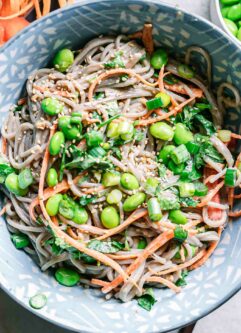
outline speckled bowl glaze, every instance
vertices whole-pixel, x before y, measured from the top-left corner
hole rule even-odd
[[[31,310],[45,319],[54,323],[79,332],[137,333],[164,332],[185,325],[205,315],[220,305],[241,288],[241,220],[228,225],[214,254],[202,268],[190,273],[187,279],[188,283],[181,294],[176,295],[169,290],[155,290],[158,302],[149,313],[138,307],[136,301],[123,304],[115,300],[105,301],[98,290],[88,290],[81,287],[67,288],[59,285],[52,276],[41,272],[28,255],[15,249],[10,240],[4,219],[1,217],[0,238],[0,281],[2,288],[18,302],[29,309],[28,300],[37,292],[44,292],[48,297],[47,306],[38,311]],[[126,0],[106,0],[98,1],[88,0],[52,14],[34,23],[0,49],[0,100],[1,122],[5,115],[10,104],[17,100],[28,76],[33,70],[47,65],[57,50],[64,47],[79,48],[92,38],[102,34],[130,33],[141,29],[144,23],[148,21],[153,23],[156,44],[165,46],[173,55],[182,56],[189,45],[200,45],[210,53],[213,63],[213,90],[223,81],[228,81],[240,88],[241,70],[240,47],[234,43],[220,30],[203,19],[162,4],[158,1]],[[241,114],[237,109],[229,109],[226,115],[228,127],[240,133]],[[204,69],[204,60],[194,57],[193,61],[199,68]]]

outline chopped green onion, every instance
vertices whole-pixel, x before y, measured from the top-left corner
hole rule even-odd
[[[220,140],[225,143],[229,142],[231,139],[231,131],[227,130],[219,130],[217,135]]]
[[[26,247],[30,245],[30,241],[27,235],[20,233],[19,234],[15,234],[11,235],[11,239],[13,243],[17,249],[21,249]]]
[[[181,182],[179,184],[180,197],[190,197],[194,196],[195,192],[195,185],[193,183]]]
[[[185,167],[185,164],[184,163],[177,165],[171,160],[168,163],[168,168],[176,175],[180,174],[184,171]]]
[[[190,141],[186,143],[186,147],[190,154],[194,154],[193,155],[199,152],[200,147],[201,146],[196,143],[191,141]]]
[[[145,186],[145,190],[147,193],[152,195],[156,193],[155,192],[159,183],[157,179],[153,177],[150,177],[146,179]]]
[[[164,146],[160,151],[158,155],[158,160],[160,160],[164,163],[163,164],[167,165],[168,162],[170,157],[170,153],[175,149],[175,146],[173,145],[166,145],[168,146]]]
[[[92,156],[97,158],[101,158],[105,156],[106,156],[107,153],[102,147],[98,146],[100,147],[95,147],[88,151],[88,154]]]
[[[182,243],[183,242],[187,239],[188,235],[188,234],[187,230],[184,230],[181,226],[177,226],[174,231],[174,239]]]
[[[149,199],[147,205],[148,209],[148,213],[151,220],[154,221],[158,221],[162,218],[162,214],[160,206],[160,204],[157,198],[154,197]]]
[[[146,106],[149,111],[152,110],[162,107],[163,107],[163,103],[161,98],[156,98],[149,100],[146,102]]]
[[[190,79],[194,77],[194,72],[189,66],[184,64],[180,64],[177,69],[179,75],[184,78],[186,79]]]
[[[186,224],[187,222],[187,218],[181,210],[171,210],[169,214],[169,218],[173,223],[180,224]]]
[[[27,169],[22,170],[18,176],[18,181],[19,187],[22,189],[24,189],[29,188],[27,187],[33,183],[33,177],[30,169],[26,168]]]
[[[204,184],[200,182],[198,182],[194,184],[195,188],[195,192],[194,195],[197,196],[203,196],[207,195],[208,191],[208,187]]]
[[[190,154],[187,149],[185,145],[183,144],[181,144],[181,145],[177,147],[171,152],[170,156],[174,163],[179,164],[181,164],[189,160],[190,158]]]
[[[29,299],[29,304],[32,308],[37,309],[41,309],[46,305],[47,301],[47,297],[43,294],[37,294],[35,295]]]
[[[86,142],[88,147],[96,147],[100,145],[103,141],[103,136],[102,132],[91,130],[93,131],[88,132],[85,134]]]
[[[231,168],[227,168],[225,175],[225,177],[224,182],[225,180],[225,185],[231,187],[235,186],[237,175],[237,169]]]

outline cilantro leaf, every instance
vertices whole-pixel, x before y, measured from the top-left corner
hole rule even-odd
[[[154,296],[154,294],[152,288],[147,288],[145,292],[141,297],[139,297],[137,301],[139,306],[148,311],[150,311],[155,303],[157,302]]]
[[[81,206],[85,206],[91,203],[94,203],[95,199],[96,201],[96,196],[94,196],[88,197],[87,195],[83,195],[81,198],[80,196],[79,203]]]
[[[125,65],[123,61],[121,56],[123,55],[123,52],[121,51],[115,53],[115,57],[110,61],[104,64],[104,67],[107,68],[125,68]]]
[[[16,169],[12,168],[9,164],[0,164],[0,183],[4,183],[5,180],[8,175],[16,171],[14,170]]]
[[[177,285],[175,286],[183,286],[187,285],[187,283],[185,279],[188,275],[188,271],[185,271],[181,273],[181,277],[177,280],[175,284]]]
[[[204,133],[210,136],[217,132],[212,122],[206,119],[203,115],[199,114],[198,114],[194,116],[194,121],[197,121],[202,129]]]

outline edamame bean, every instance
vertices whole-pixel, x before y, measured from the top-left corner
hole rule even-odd
[[[18,176],[16,173],[12,173],[8,175],[5,180],[5,185],[6,187],[9,191],[10,192],[18,196],[25,196],[27,194],[28,190],[28,188],[24,189],[22,189],[19,187],[19,183]]]
[[[58,176],[57,172],[54,168],[50,168],[48,171],[46,179],[47,183],[49,187],[53,187],[57,185],[58,181]]]
[[[238,30],[237,25],[232,21],[228,19],[224,18],[224,21],[229,31],[235,36],[237,36]]]
[[[184,64],[180,64],[177,69],[178,70],[178,74],[182,77],[186,79],[190,79],[194,77],[194,72],[189,66]]]
[[[69,287],[71,287],[77,284],[80,280],[80,276],[75,270],[65,267],[61,267],[56,270],[55,275],[56,280],[62,285]]]
[[[130,122],[124,121],[125,122],[120,122],[118,125],[118,132],[122,139],[125,140],[130,140],[132,137],[134,133],[134,127]]]
[[[192,132],[188,130],[186,126],[181,123],[177,123],[175,127],[174,138],[175,143],[179,145],[184,144],[185,144],[190,141],[193,141],[194,138]]]
[[[158,139],[165,140],[165,141],[169,140],[173,140],[172,139],[174,135],[174,132],[171,126],[170,126],[164,122],[159,122],[152,124],[150,127],[150,132],[152,136]]]
[[[74,216],[74,205],[70,200],[66,199],[62,199],[59,204],[59,214],[60,214],[67,219],[71,220]]]
[[[149,199],[147,205],[148,209],[148,213],[151,220],[154,221],[158,221],[162,218],[162,214],[159,202],[157,198],[154,197]]]
[[[119,128],[118,123],[116,123],[112,121],[108,126],[107,133],[107,137],[110,138],[117,138],[119,135],[118,126]]]
[[[233,5],[239,3],[239,0],[220,0],[223,6],[224,5]]]
[[[25,189],[33,183],[33,177],[30,169],[26,168],[27,169],[23,169],[18,176],[18,183],[20,188],[24,190]]]
[[[54,116],[63,111],[63,106],[56,98],[52,98],[48,97],[43,100],[41,104],[41,109],[42,107],[43,112],[51,116]]]
[[[58,214],[60,201],[62,200],[62,194],[55,194],[47,200],[46,207],[47,212],[49,215],[50,216],[54,216]]]
[[[236,4],[232,6],[231,6],[227,14],[227,18],[232,21],[236,21],[241,19],[241,3],[237,4]]]
[[[61,72],[64,72],[73,64],[74,60],[74,55],[72,51],[68,49],[63,49],[59,51],[58,51],[53,60],[54,67]]]
[[[59,131],[57,131],[52,137],[50,141],[49,147],[49,151],[52,156],[55,156],[59,154],[61,150],[61,146],[64,145],[65,141],[65,138],[63,133]]]
[[[157,94],[156,93],[155,98],[160,98],[162,102],[162,106],[163,108],[167,107],[170,103],[171,100],[169,95],[167,93],[161,92]]]
[[[81,138],[82,124],[74,125],[71,124],[71,117],[69,116],[63,116],[59,118],[58,123],[58,128],[63,132],[66,139],[69,140],[80,140]]]
[[[108,194],[107,199],[106,199],[109,204],[116,204],[120,202],[122,198],[122,192],[120,191],[121,190],[115,189],[113,190]]]
[[[118,226],[120,222],[120,218],[118,212],[117,214],[117,210],[114,207],[110,206],[106,206],[101,213],[101,221],[104,227],[108,229],[110,229],[114,228]]]
[[[134,210],[139,206],[144,203],[146,196],[144,193],[140,192],[137,193],[127,198],[124,202],[123,206],[123,210],[126,212],[130,212]]]
[[[85,138],[86,136],[86,142],[88,147],[96,147],[98,146],[103,142],[104,138],[102,132],[98,132],[94,130],[91,131],[86,133]]]
[[[104,174],[102,178],[102,184],[106,187],[108,187],[118,185],[120,184],[120,173],[113,171],[109,171],[105,173]]]
[[[173,223],[180,224],[186,224],[187,222],[187,218],[181,210],[171,210],[169,213],[169,218]]]
[[[73,221],[74,222],[78,224],[85,224],[87,222],[88,218],[88,214],[85,208],[78,206],[74,209],[74,215],[72,219]]]
[[[150,61],[151,64],[154,69],[161,69],[162,67],[162,66],[166,65],[168,61],[168,57],[167,52],[163,49],[159,48],[161,49],[157,49],[152,55]]]
[[[227,13],[228,15],[229,9],[232,7],[229,6],[227,7],[225,7],[221,8],[221,12],[223,17],[226,18],[227,18]]]
[[[175,148],[175,146],[173,145],[166,145],[168,146],[164,146],[160,151],[158,155],[158,159],[162,161],[163,163],[163,164],[167,165],[168,162],[170,158],[170,154]]]
[[[139,183],[136,177],[133,175],[129,173],[123,173],[120,180],[121,185],[126,189],[130,190],[134,190],[139,188]]]

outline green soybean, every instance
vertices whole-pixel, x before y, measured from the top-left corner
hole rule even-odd
[[[72,124],[71,123],[71,117],[69,116],[63,116],[59,118],[58,123],[58,128],[63,132],[64,136],[67,140],[79,140],[81,139],[82,125],[81,123],[76,125]]]
[[[237,21],[241,19],[241,4],[239,3],[240,4],[236,4],[232,6],[231,6],[227,14],[227,18],[232,21]]]
[[[118,132],[122,139],[125,140],[130,140],[132,137],[134,133],[134,127],[130,122],[124,121],[125,122],[120,122],[118,125]]]
[[[118,123],[112,122],[108,125],[107,133],[107,137],[110,138],[117,138],[119,135],[119,130],[118,130],[119,128]]]
[[[93,130],[91,131],[86,133],[85,138],[86,136],[86,142],[88,147],[96,147],[100,145],[103,142],[104,138],[102,132],[98,132],[98,131]]]
[[[233,5],[239,3],[240,0],[220,0],[221,4],[224,5]]]
[[[16,234],[11,235],[11,239],[14,245],[17,249],[21,249],[26,247],[30,245],[30,241],[27,235],[20,233]]]
[[[23,169],[18,176],[18,183],[20,188],[23,189],[23,190],[28,188],[28,186],[30,186],[33,182],[33,177],[30,169],[26,168],[27,169]]]
[[[169,218],[173,223],[180,224],[186,224],[187,222],[187,218],[181,210],[171,210],[169,213]]]
[[[60,214],[67,219],[71,219],[70,220],[74,217],[74,205],[71,201],[66,199],[62,199],[59,204],[59,214]]]
[[[194,138],[192,132],[188,130],[186,126],[181,123],[177,123],[175,127],[174,138],[175,143],[179,145],[184,144],[185,144],[190,141],[193,141]]]
[[[152,136],[158,139],[165,140],[165,141],[169,140],[173,140],[172,139],[174,135],[174,132],[171,126],[170,126],[164,122],[159,122],[152,124],[150,127],[150,132]]]
[[[133,175],[129,173],[123,173],[120,180],[121,185],[126,189],[130,190],[134,190],[139,188],[139,183],[136,177]]]
[[[229,31],[235,36],[237,36],[238,30],[238,28],[236,24],[232,21],[228,19],[224,18],[224,21]]]
[[[194,72],[189,66],[184,64],[180,64],[177,69],[179,75],[184,78],[186,79],[190,79],[194,77]]]
[[[144,203],[146,196],[144,193],[140,192],[137,193],[133,195],[128,197],[124,202],[123,206],[123,210],[126,212],[130,212],[134,210],[139,206]]]
[[[118,185],[120,184],[120,173],[112,171],[107,171],[109,172],[105,172],[102,178],[102,184],[106,187],[108,187]]]
[[[158,221],[162,218],[162,214],[159,202],[157,198],[154,197],[149,199],[147,205],[148,209],[148,213],[151,220],[154,221]]]
[[[116,204],[120,202],[122,198],[122,192],[120,190],[116,189],[113,190],[108,194],[106,199],[109,204]]]
[[[88,220],[88,214],[85,208],[78,206],[76,207],[75,207],[74,211],[74,215],[72,219],[73,221],[74,222],[78,224],[85,224]]]
[[[118,226],[120,222],[120,218],[118,213],[116,209],[115,208],[111,206],[106,206],[101,213],[101,221],[104,227],[108,229],[110,229],[114,228]]]
[[[59,71],[62,72],[64,72],[73,64],[74,60],[74,55],[72,51],[68,49],[63,49],[59,51],[58,51],[53,60],[54,67]]]
[[[65,142],[65,138],[63,133],[59,131],[57,131],[52,137],[50,141],[49,147],[49,151],[52,156],[55,156],[59,154],[61,150],[62,146]]]
[[[52,168],[51,167],[48,171],[46,179],[46,181],[49,187],[53,187],[57,185],[58,181],[58,175],[56,169]]]
[[[60,201],[62,200],[62,194],[55,194],[47,200],[46,207],[47,212],[49,215],[50,216],[54,216],[58,214]]]
[[[58,114],[63,111],[63,106],[57,99],[48,97],[43,100],[41,104],[41,109],[42,107],[43,112],[51,116],[54,116]]]
[[[154,69],[161,69],[162,67],[162,66],[166,65],[168,61],[168,57],[167,52],[163,49],[159,48],[161,49],[157,49],[152,55],[150,61],[151,64]]]
[[[47,297],[43,294],[37,294],[35,295],[29,299],[29,305],[33,308],[38,310],[43,308],[46,305],[47,301]]]
[[[168,106],[170,104],[171,100],[170,95],[166,94],[168,93],[161,92],[157,94],[156,93],[155,98],[160,98],[162,102],[162,107],[164,108]]]
[[[147,245],[147,241],[146,238],[142,237],[141,237],[138,242],[137,247],[137,249],[145,249]]]
[[[161,150],[158,155],[158,159],[162,161],[163,163],[163,164],[167,165],[167,164],[170,159],[170,154],[175,148],[175,146],[173,145],[166,145],[168,146],[164,146]]]
[[[221,13],[223,17],[223,18],[227,18],[228,13],[230,8],[230,6],[226,7],[221,8]]]
[[[24,189],[22,189],[19,187],[19,183],[18,176],[16,173],[12,173],[8,175],[5,180],[5,185],[6,187],[9,191],[10,192],[18,196],[25,196],[27,194],[28,190],[28,188]]]
[[[61,267],[56,270],[55,275],[56,280],[62,285],[69,287],[71,287],[79,283],[80,279],[80,275],[74,270],[70,268],[65,267]]]

